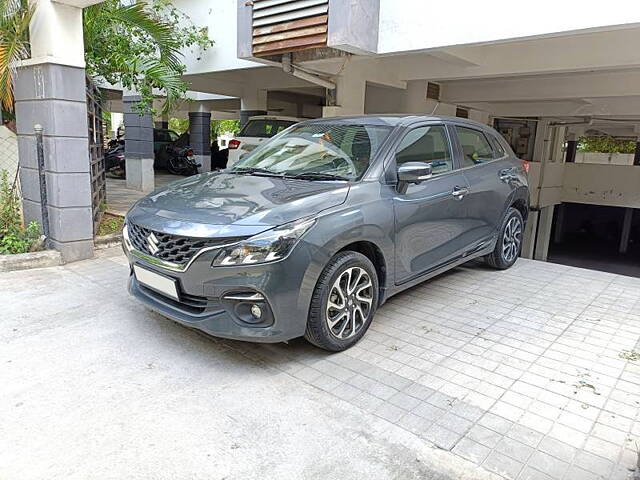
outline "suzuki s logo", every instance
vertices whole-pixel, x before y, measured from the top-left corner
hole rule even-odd
[[[156,236],[152,232],[147,238],[147,244],[150,252],[154,255],[160,250],[158,246],[159,241]]]

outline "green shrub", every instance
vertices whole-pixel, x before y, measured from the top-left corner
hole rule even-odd
[[[25,229],[20,214],[20,201],[15,187],[9,181],[7,171],[0,171],[0,254],[10,254],[25,253],[29,251],[38,243],[40,236],[40,226],[35,222],[31,222]]]

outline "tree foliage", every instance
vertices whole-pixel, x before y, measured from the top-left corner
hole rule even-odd
[[[634,153],[636,148],[636,142],[631,140],[623,140],[608,136],[593,137],[583,136],[578,139],[578,150],[582,152],[615,153]]]
[[[238,134],[240,130],[240,122],[237,120],[212,120],[211,125],[211,138],[214,139],[223,134],[228,132],[234,135]]]
[[[13,112],[14,95],[14,85],[13,81],[15,65],[18,61],[29,58],[29,41],[28,37],[30,21],[33,15],[34,8],[28,5],[26,0],[0,0],[0,103],[4,111]]]
[[[223,134],[228,132],[237,135],[240,130],[240,124],[238,120],[211,120],[211,139],[213,140]],[[186,118],[171,118],[169,121],[169,128],[180,134],[186,132],[189,128],[189,120]]]
[[[207,28],[196,28],[189,18],[167,0],[140,1],[129,5],[123,5],[120,0],[108,0],[84,9],[85,60],[89,74],[138,93],[143,98],[137,107],[141,113],[166,113],[172,110],[185,94],[188,85],[181,78],[187,68],[181,62],[182,52],[188,49],[202,52],[214,44],[209,38]],[[161,112],[153,112],[153,101],[159,95],[165,96],[165,101]]]

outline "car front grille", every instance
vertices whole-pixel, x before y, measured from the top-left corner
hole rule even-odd
[[[207,313],[212,314],[222,310],[222,307],[217,299],[206,297],[190,295],[184,293],[180,293],[178,301],[174,299],[153,290],[143,285],[138,283],[138,288],[147,296],[167,304],[176,309],[191,315],[201,315]]]
[[[202,238],[181,236],[164,233],[149,229],[132,223],[128,223],[129,240],[134,248],[139,251],[167,262],[182,266],[187,264],[200,250],[207,248],[211,248],[236,242],[243,239],[243,237]]]

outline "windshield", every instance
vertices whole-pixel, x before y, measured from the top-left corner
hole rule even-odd
[[[240,137],[250,137],[269,138],[284,130],[288,127],[296,123],[295,121],[279,120],[267,119],[255,119],[249,121],[242,129],[238,135]]]
[[[391,127],[371,125],[316,124],[296,126],[289,131],[267,142],[234,165],[233,171],[251,170],[287,176],[303,176],[321,175],[349,180],[359,179],[365,172],[384,141],[391,131]]]

